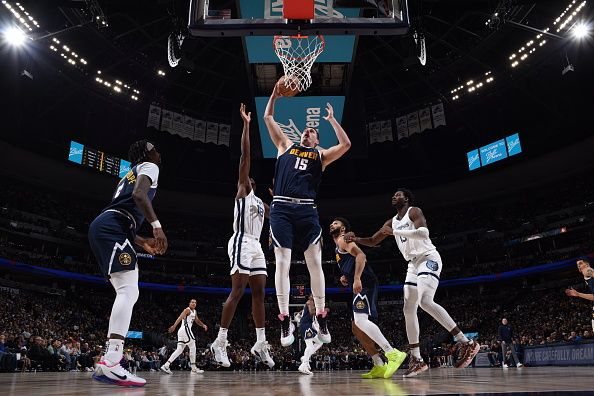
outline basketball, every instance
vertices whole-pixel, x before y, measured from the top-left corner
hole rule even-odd
[[[277,83],[279,89],[279,93],[283,96],[290,97],[294,96],[299,93],[297,86],[299,85],[299,81],[297,77],[292,76],[288,77],[286,76],[282,76]]]

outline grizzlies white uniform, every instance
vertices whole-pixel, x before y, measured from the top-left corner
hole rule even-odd
[[[235,200],[234,219],[233,227],[234,233],[228,243],[228,253],[230,260],[230,274],[232,275],[239,271],[240,274],[257,275],[267,275],[266,264],[265,258],[259,240],[263,226],[264,220],[264,205],[262,200],[256,196],[253,190],[245,197]]]
[[[416,286],[417,282],[417,277],[425,277],[430,276],[434,278],[438,281],[442,267],[442,261],[439,254],[429,238],[421,239],[412,239],[399,236],[395,236],[398,247],[403,256],[408,262],[407,276],[405,282],[407,284]],[[410,219],[409,214],[411,208],[409,208],[402,219],[398,220],[396,215],[392,218],[392,230],[415,230],[416,228]]]
[[[182,321],[182,323],[178,331],[178,343],[182,343],[186,345],[191,343],[195,344],[195,337],[192,331],[192,326],[196,317],[196,311],[190,309],[190,313]]]

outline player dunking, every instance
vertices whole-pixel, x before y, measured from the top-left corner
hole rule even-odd
[[[373,346],[370,354],[374,363],[372,370],[368,373],[363,374],[363,378],[390,378],[400,366],[406,357],[406,353],[400,351],[392,347],[379,328],[373,321],[378,319],[377,310],[378,280],[372,269],[366,262],[366,256],[354,242],[345,242],[344,234],[350,231],[350,224],[346,219],[338,217],[330,224],[330,233],[335,243],[336,261],[346,281],[342,278],[340,282],[352,285],[354,298],[352,303],[353,317],[352,327],[353,333],[364,346],[368,346],[370,340],[380,346],[389,362],[386,366]]]
[[[428,369],[420,354],[419,341],[419,325],[417,311],[419,306],[428,313],[453,335],[456,341],[461,343],[459,359],[455,367],[462,368],[468,366],[481,347],[465,336],[444,308],[433,301],[439,282],[439,277],[442,267],[442,259],[430,239],[426,220],[420,208],[413,207],[414,199],[412,192],[406,189],[400,189],[392,196],[392,204],[397,212],[395,216],[385,222],[382,228],[375,233],[372,237],[360,238],[351,234],[345,239],[367,246],[375,246],[388,236],[394,236],[398,247],[405,259],[409,262],[404,287],[404,312],[407,335],[411,350],[411,358],[408,371],[403,376],[408,377],[417,375]]]
[[[196,342],[195,337],[192,331],[192,325],[195,323],[203,328],[204,332],[208,330],[207,325],[202,322],[198,317],[196,311],[196,299],[191,299],[188,307],[184,309],[172,326],[168,328],[168,332],[172,333],[181,322],[182,324],[178,330],[177,339],[177,348],[171,355],[165,364],[164,364],[159,368],[167,374],[171,374],[170,365],[177,357],[181,355],[187,346],[189,348],[191,372],[199,374],[205,372],[196,366]]]
[[[338,159],[349,150],[351,143],[346,133],[334,117],[332,105],[327,104],[327,115],[323,118],[330,123],[336,133],[338,144],[328,149],[317,149],[319,142],[318,130],[311,128],[305,128],[299,144],[295,144],[284,134],[274,118],[274,108],[276,100],[280,97],[278,82],[271,95],[266,108],[264,119],[272,141],[278,150],[274,182],[274,194],[271,206],[270,225],[276,261],[275,283],[281,324],[281,345],[288,346],[294,342],[293,332],[295,328],[289,318],[289,299],[290,283],[289,274],[292,249],[298,247],[304,249],[305,260],[310,274],[311,287],[315,305],[317,318],[320,328],[319,339],[324,343],[330,342],[331,338],[328,331],[325,307],[325,281],[321,261],[321,229],[315,201],[323,170],[330,164]]]
[[[594,269],[591,268],[590,263],[588,259],[583,258],[576,261],[578,271],[583,275],[584,281],[586,286],[590,291],[590,293],[580,293],[572,288],[566,290],[565,292],[568,296],[581,298],[593,302],[592,320],[591,321],[593,330],[594,332]]]
[[[146,380],[131,374],[119,364],[123,354],[124,340],[129,328],[133,307],[139,296],[137,256],[132,242],[152,254],[164,254],[167,249],[167,239],[153,209],[151,202],[155,195],[158,183],[160,156],[153,144],[145,140],[140,140],[130,145],[129,158],[133,167],[119,182],[110,204],[90,224],[88,236],[91,248],[101,268],[102,272],[109,280],[117,293],[110,316],[108,334],[109,339],[107,353],[97,365],[93,378],[99,381],[124,386],[145,386]],[[136,235],[145,218],[149,221],[153,228],[153,238],[146,238]]]
[[[269,354],[269,345],[266,340],[265,329],[265,318],[264,295],[267,276],[266,261],[259,240],[263,226],[264,218],[268,216],[269,208],[255,195],[256,185],[254,180],[250,178],[250,147],[249,126],[251,119],[251,113],[246,114],[245,105],[241,104],[240,111],[243,122],[243,130],[241,140],[241,154],[239,168],[238,190],[235,199],[234,221],[233,226],[234,232],[228,243],[228,253],[230,260],[230,269],[232,289],[223,307],[219,332],[217,338],[210,346],[216,361],[225,367],[229,367],[230,363],[226,351],[228,329],[235,312],[236,308],[244,293],[246,286],[250,285],[252,300],[252,314],[256,329],[256,343],[251,349],[251,353],[257,356],[271,368],[276,364]]]

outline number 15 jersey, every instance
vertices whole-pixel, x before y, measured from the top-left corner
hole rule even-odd
[[[315,148],[304,147],[294,144],[277,158],[275,169],[274,190],[274,196],[308,199],[316,199],[317,193],[322,175],[322,163],[320,151]]]

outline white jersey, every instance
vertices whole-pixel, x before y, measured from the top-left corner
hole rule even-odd
[[[183,325],[188,327],[191,330],[193,324],[196,317],[196,311],[190,309],[190,313],[184,318],[184,322]]]
[[[406,260],[410,261],[420,256],[423,256],[431,252],[436,251],[436,247],[431,242],[430,238],[426,238],[421,240],[408,238],[399,236],[395,236],[396,242],[400,251]],[[392,224],[392,230],[415,230],[416,228],[410,219],[409,214],[411,208],[410,206],[402,219],[398,220],[397,215],[393,217]]]
[[[236,200],[235,203],[233,228],[234,234],[247,234],[259,239],[262,231],[264,220],[264,205],[262,200],[255,195],[252,189],[247,196]]]

